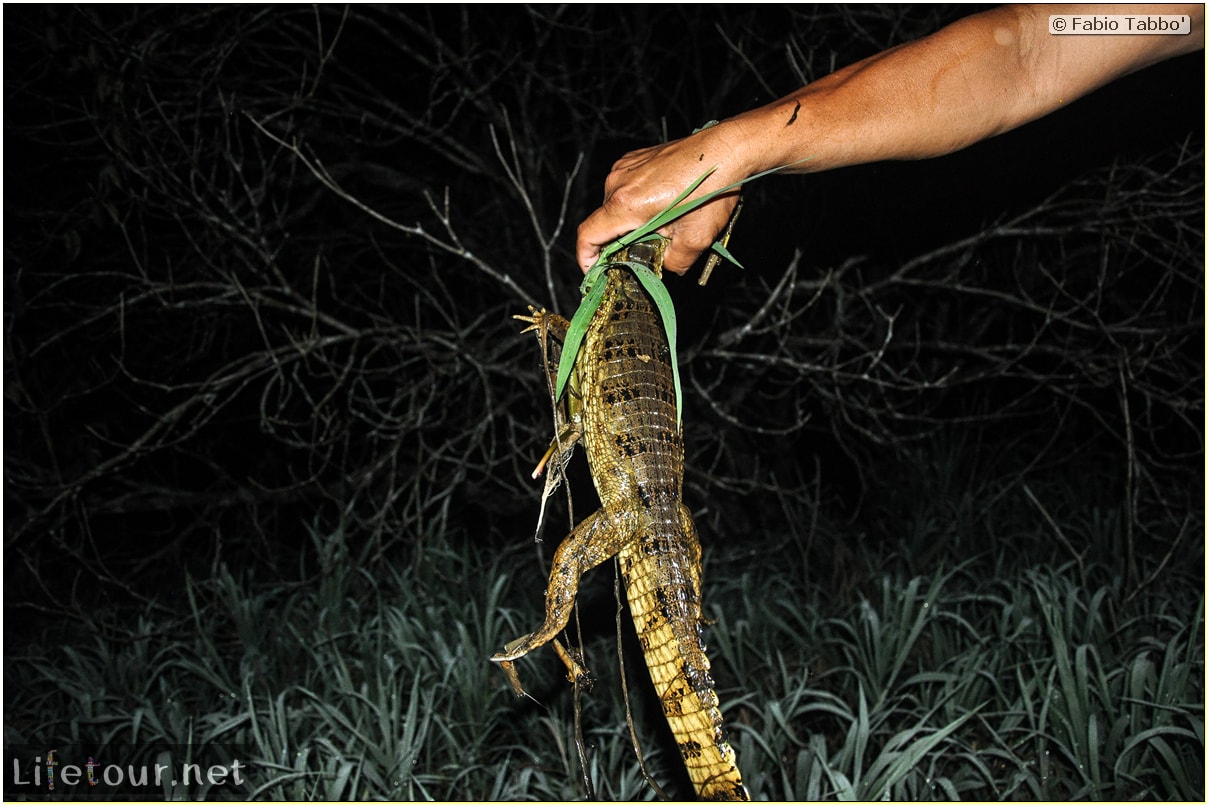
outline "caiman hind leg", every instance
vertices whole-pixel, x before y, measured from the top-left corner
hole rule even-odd
[[[550,641],[565,628],[574,605],[581,575],[615,555],[622,547],[634,539],[635,529],[634,518],[628,513],[614,513],[602,508],[576,526],[559,547],[554,558],[546,592],[546,619],[539,629],[506,645],[505,650],[492,656],[491,660],[498,663],[513,661]]]

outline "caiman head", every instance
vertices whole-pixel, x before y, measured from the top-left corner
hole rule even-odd
[[[612,263],[628,261],[634,261],[647,267],[658,277],[662,278],[663,260],[669,240],[661,236],[652,240],[633,244],[617,253],[610,262]]]

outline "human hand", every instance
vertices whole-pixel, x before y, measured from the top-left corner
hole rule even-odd
[[[605,182],[605,202],[581,224],[578,230],[577,259],[582,271],[588,271],[605,246],[644,224],[667,207],[710,167],[718,166],[689,199],[697,197],[746,178],[719,125],[705,129],[690,137],[628,153],[615,163]],[[738,201],[738,189],[720,196],[658,230],[669,242],[664,258],[664,269],[678,274],[684,274],[725,228]]]

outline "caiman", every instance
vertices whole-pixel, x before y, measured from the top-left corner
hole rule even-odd
[[[691,512],[682,502],[684,450],[677,410],[671,351],[656,307],[630,268],[617,264],[628,259],[661,273],[664,241],[631,245],[604,271],[605,294],[589,325],[574,369],[577,377],[568,418],[575,421],[566,432],[584,443],[593,481],[602,504],[599,510],[575,526],[556,551],[545,597],[545,621],[536,631],[512,642],[492,659],[511,669],[510,663],[552,640],[568,623],[582,574],[612,557],[617,556],[630,611],[651,678],[688,773],[700,799],[750,800],[726,735],[703,638],[701,550]],[[559,316],[535,310],[532,316],[519,316],[560,351],[569,323]],[[568,440],[561,440],[555,464],[565,463]]]

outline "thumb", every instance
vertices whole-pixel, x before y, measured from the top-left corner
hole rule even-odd
[[[595,262],[602,251],[602,246],[581,241],[578,241],[576,249],[576,259],[581,271],[586,274]]]
[[[577,232],[576,259],[581,271],[586,273],[596,261],[603,250],[607,245],[628,233],[643,222],[631,225],[629,221],[611,213],[607,206],[596,210],[579,225]]]

